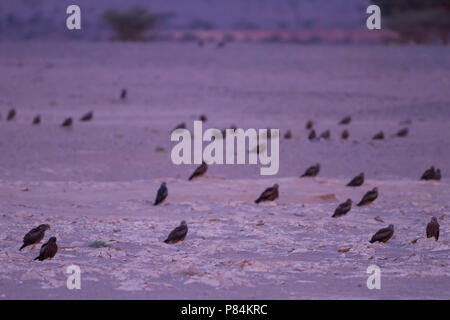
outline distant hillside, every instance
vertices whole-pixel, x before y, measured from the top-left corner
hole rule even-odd
[[[109,31],[99,17],[107,9],[124,10],[132,6],[145,7],[152,11],[171,14],[171,18],[160,28],[167,29],[251,29],[323,30],[334,29],[361,29],[365,27],[365,9],[369,4],[369,0],[226,0],[126,0],[1,0],[0,5],[0,37],[5,39],[60,38],[77,37],[89,39],[102,39],[107,37]],[[69,33],[65,27],[65,8],[71,4],[78,4],[82,10],[82,32],[77,34]]]

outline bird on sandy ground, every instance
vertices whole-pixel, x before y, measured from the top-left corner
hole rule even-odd
[[[35,260],[44,261],[42,260],[48,259],[52,259],[55,255],[57,253],[58,247],[56,243],[57,240],[56,237],[51,237],[48,241],[48,242],[42,245],[39,256],[34,259]]]
[[[427,169],[423,174],[420,179],[421,180],[431,180],[435,179],[436,173],[434,166],[431,166],[431,168]]]
[[[434,237],[436,241],[438,240],[439,236],[439,228],[440,226],[438,222],[436,217],[432,217],[431,221],[427,224],[426,230],[426,234],[427,238],[429,238]]]
[[[36,125],[40,124],[41,120],[40,115],[36,115],[33,120],[32,123],[34,125]]]
[[[325,139],[329,139],[330,137],[330,130],[325,130],[327,131],[322,132],[320,136],[320,138]]]
[[[272,187],[266,188],[262,194],[255,200],[255,203],[258,203],[266,201],[273,201],[279,197],[279,193],[278,188],[279,188],[278,184],[274,184]]]
[[[362,206],[367,205],[373,202],[378,196],[378,190],[376,186],[375,188],[374,188],[366,193],[361,200],[357,205],[358,206]]]
[[[208,165],[203,161],[201,165],[198,167],[196,169],[193,173],[189,178],[188,180],[191,180],[197,177],[203,176],[206,172],[208,168]]]
[[[80,118],[80,121],[85,122],[89,121],[93,119],[93,112],[91,111],[87,113]]]
[[[16,110],[14,109],[10,109],[12,110],[9,110],[7,117],[7,121],[11,121],[14,120],[14,119],[16,115]]]
[[[310,167],[309,167],[301,177],[313,177],[317,176],[320,170],[320,165],[318,162],[317,164]]]
[[[382,140],[384,139],[384,135],[383,131],[378,132],[376,135],[373,136],[372,140]]]
[[[342,132],[341,137],[343,140],[347,140],[349,137],[349,133],[347,129],[346,129]]]
[[[200,121],[205,122],[207,121],[207,119],[206,115],[205,116],[204,114],[200,115],[200,119],[199,117]]]
[[[439,169],[437,169],[435,175],[434,180],[436,180],[440,181],[441,179],[441,170]]]
[[[168,194],[168,189],[166,183],[167,182],[162,182],[162,183],[157,193],[156,200],[155,198],[154,206],[155,206],[161,203],[167,198]]]
[[[343,118],[339,123],[339,125],[346,125],[350,124],[351,120],[352,120],[351,116],[347,116]]]
[[[312,129],[309,134],[308,138],[309,140],[313,140],[316,139],[316,133],[314,129]]]
[[[372,237],[370,241],[370,243],[378,242],[382,242],[384,243],[386,242],[393,236],[394,232],[394,225],[390,224],[387,228],[383,228],[376,232]]]
[[[72,118],[69,117],[68,119],[67,117],[61,125],[63,127],[71,127],[72,123]]]
[[[23,244],[20,248],[19,250],[21,250],[26,247],[30,245],[33,245],[33,247],[43,239],[45,235],[45,231],[51,228],[48,224],[42,224],[37,227],[36,227],[31,230],[24,236],[23,240]]]
[[[188,229],[186,221],[183,220],[178,227],[177,227],[173,230],[171,232],[167,238],[164,242],[170,244],[176,243],[184,240],[188,231]]]
[[[361,186],[364,182],[365,177],[364,173],[360,173],[359,175],[354,177],[346,186],[353,187],[357,187]]]
[[[284,135],[284,139],[291,139],[292,138],[292,134],[290,130],[288,130]]]
[[[171,131],[174,131],[178,129],[186,129],[186,125],[185,122],[183,122],[179,124]]]
[[[126,89],[122,89],[121,91],[120,98],[121,100],[125,100],[127,96],[127,91]]]
[[[308,130],[312,129],[314,124],[313,121],[309,120],[306,124],[306,129]]]
[[[396,133],[397,138],[398,137],[404,137],[408,135],[409,130],[408,128],[404,128],[400,130]]]
[[[351,199],[347,199],[346,201],[340,204],[339,205],[336,209],[332,217],[334,217],[333,218],[342,216],[348,213],[351,209],[352,205],[352,201]]]

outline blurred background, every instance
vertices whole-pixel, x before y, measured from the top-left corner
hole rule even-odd
[[[75,1],[61,0],[1,0],[0,5],[0,38],[5,40],[38,39],[128,40],[137,41],[162,40],[192,41],[205,40],[288,42],[308,43],[325,41],[332,42],[367,42],[392,41],[424,43],[435,42],[448,43],[448,34],[450,27],[450,0],[444,0],[305,0],[188,0],[132,0],[128,1],[114,0],[79,0]],[[65,27],[66,16],[65,11],[70,4],[78,4],[82,10],[82,32],[69,32]],[[382,11],[382,30],[374,33],[366,29],[366,8],[373,3],[379,5]]]

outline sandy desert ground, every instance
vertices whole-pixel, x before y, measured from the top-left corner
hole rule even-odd
[[[345,299],[450,299],[449,181],[446,175],[450,170],[450,73],[449,48],[405,46],[352,46],[231,43],[220,49],[211,43],[201,48],[193,43],[149,43],[145,44],[16,42],[0,44],[0,299],[50,299],[70,298],[206,299]],[[211,166],[205,177],[191,182],[186,180],[195,165],[175,166],[170,161],[170,131],[183,120],[189,129],[202,112],[208,116],[206,127],[279,128],[282,134],[289,129],[294,138],[280,141],[280,170],[278,176],[260,177],[259,166],[243,165]],[[52,225],[44,240],[56,235],[60,248],[54,260],[41,262],[32,261],[39,249],[18,251],[24,233],[43,222]],[[377,185],[381,196],[369,207],[354,207],[345,217],[331,219],[335,206],[349,198],[358,201],[364,193]],[[185,241],[174,246],[161,242],[182,219],[188,222],[189,232]],[[67,290],[65,268],[74,263],[82,268],[82,290]],[[367,267],[374,263],[382,268],[382,290],[367,290]],[[280,185],[280,198],[273,203],[253,204],[258,194],[276,182]],[[392,223],[395,227],[395,236],[385,244],[369,244],[373,232]],[[310,142],[304,124],[311,118],[318,132],[331,129],[331,140]],[[426,225],[436,215],[442,228],[439,241],[424,238]],[[432,165],[441,168],[444,178],[439,182],[419,181],[422,172]],[[342,142],[337,122],[347,114],[353,115],[349,140]],[[151,206],[161,181],[168,183],[169,197],[162,206]],[[318,162],[323,166],[318,177],[311,179],[298,178],[309,165]],[[362,170],[366,175],[366,184],[356,189],[344,185]],[[62,129],[59,124],[69,115],[75,119],[72,129]],[[88,111],[94,111],[94,120],[83,124],[77,120]],[[395,138],[391,135],[405,126],[411,131],[407,137]],[[386,133],[386,141],[371,141],[371,137],[381,129]],[[90,248],[89,243],[98,240],[111,245],[106,248]],[[15,121],[5,121],[9,108],[18,110]],[[31,122],[36,113],[41,115],[42,124],[32,127]],[[121,88],[129,90],[126,102],[118,99]]]

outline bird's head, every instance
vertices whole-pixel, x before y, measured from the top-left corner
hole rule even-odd
[[[347,201],[346,202],[351,204],[352,202],[352,200],[351,199],[347,199]]]
[[[437,223],[438,222],[436,217],[434,215],[431,220],[433,222]]]
[[[46,230],[50,229],[50,225],[46,224],[41,224],[38,228],[41,230],[45,231]]]
[[[180,225],[183,226],[187,226],[187,224],[185,220],[184,220],[182,221],[181,221]]]
[[[317,162],[316,166],[319,170],[320,168],[320,164],[318,163]]]
[[[166,182],[162,182],[162,186],[166,187]]]
[[[279,188],[279,185],[278,184],[274,184],[274,186],[273,187],[277,189]]]
[[[376,187],[374,187],[373,190],[374,192],[378,192],[378,188]]]
[[[391,224],[387,227],[390,227],[388,228],[393,230],[394,229],[394,225],[392,224]]]
[[[363,179],[365,175],[364,176],[364,172],[361,172],[360,175]]]
[[[49,243],[50,242],[56,243],[57,240],[56,237],[52,237],[49,239]]]

